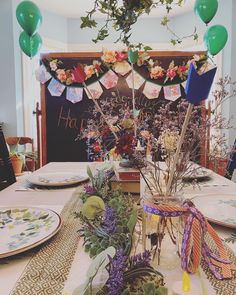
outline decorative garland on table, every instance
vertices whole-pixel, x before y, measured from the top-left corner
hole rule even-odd
[[[206,55],[195,55],[190,59],[178,65],[172,60],[167,68],[164,68],[159,60],[154,60],[149,56],[147,52],[139,53],[137,64],[138,68],[144,68],[149,78],[147,79],[134,70],[134,86],[137,91],[145,82],[143,93],[149,99],[158,98],[162,87],[164,87],[164,94],[166,99],[175,100],[181,96],[180,87],[179,83],[185,88],[186,81],[190,64],[192,64],[199,70],[200,68],[204,69],[209,66]],[[117,85],[119,76],[125,76],[129,88],[132,88],[132,79],[131,66],[128,61],[127,52],[109,51],[104,51],[101,60],[94,59],[91,64],[81,64],[86,75],[86,82],[90,91],[94,94],[95,98],[99,98],[102,94],[103,90],[98,81],[107,89],[113,88]],[[82,83],[78,83],[75,78],[78,64],[75,64],[73,68],[66,67],[60,59],[44,59],[41,66],[36,73],[36,78],[43,84],[52,78],[51,82],[49,83],[48,88],[52,96],[60,96],[67,86],[68,97],[70,101],[75,102],[81,101],[83,96],[83,87]]]

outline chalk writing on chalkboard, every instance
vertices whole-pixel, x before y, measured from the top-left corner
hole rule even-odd
[[[57,126],[60,127],[64,127],[66,130],[67,128],[74,129],[79,129],[78,126],[78,119],[75,117],[71,117],[71,110],[69,109],[65,110],[62,105],[59,114]]]

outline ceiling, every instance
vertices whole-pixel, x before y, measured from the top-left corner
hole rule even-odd
[[[92,0],[49,0],[51,1],[45,0],[34,0],[34,2],[38,5],[40,9],[45,10],[67,17],[73,18],[77,18],[82,16],[86,14],[86,11],[92,10],[94,1]],[[194,4],[195,0],[186,0],[184,5],[181,7],[176,6],[172,11],[170,15],[173,16],[185,13],[193,9]],[[166,13],[165,9],[162,7],[158,7],[158,8],[151,10],[153,11],[149,14],[153,17],[163,17]],[[102,17],[104,16],[100,13],[96,13],[96,17]]]

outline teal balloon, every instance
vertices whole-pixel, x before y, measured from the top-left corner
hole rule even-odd
[[[133,52],[133,50],[129,50],[128,53],[128,59],[130,63],[135,64],[137,62],[138,58],[138,50],[134,50]]]
[[[42,40],[39,34],[38,33],[34,34],[36,35],[30,36],[25,32],[23,31],[20,35],[19,39],[19,43],[20,47],[25,54],[31,58],[35,56],[38,52],[41,47],[42,43]]]
[[[215,26],[211,26],[207,31],[204,36],[204,41],[208,51],[213,55],[215,55],[221,51],[224,47],[227,42],[228,38],[228,33],[225,27],[221,25],[213,25]]]
[[[16,11],[16,15],[18,22],[23,29],[29,36],[33,36],[36,32],[39,26],[42,22],[42,16],[40,11],[37,5],[30,1],[22,1],[17,7]]]
[[[218,1],[216,0],[196,0],[194,8],[195,13],[199,16],[204,23],[207,24],[212,20],[216,13],[218,8]]]

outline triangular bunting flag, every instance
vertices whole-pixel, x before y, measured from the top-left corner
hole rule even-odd
[[[71,103],[76,103],[81,101],[83,97],[83,88],[77,87],[67,87],[66,99],[69,101],[73,102]]]
[[[49,93],[50,91],[51,96],[61,96],[61,95],[63,92],[65,88],[65,86],[53,78],[52,79],[49,84],[48,87]]]
[[[131,70],[131,68],[130,64],[126,61],[120,61],[122,62],[117,62],[113,65],[112,69],[113,67],[113,69],[116,73],[121,75],[124,76]]]
[[[153,99],[158,98],[162,87],[154,83],[148,81],[147,80],[144,88],[143,93],[148,99]]]
[[[175,85],[164,86],[164,96],[166,100],[175,101],[181,96],[181,92],[180,85],[178,84],[173,84]]]
[[[43,84],[44,84],[50,79],[51,79],[52,76],[51,75],[47,70],[45,66],[43,64],[35,71],[35,75],[37,80],[38,81]]]
[[[142,86],[145,81],[145,80],[141,75],[134,71],[133,73],[134,75],[134,89],[138,89]],[[126,79],[126,81],[128,85],[129,88],[133,88],[132,73],[133,72],[131,72]]]
[[[90,90],[88,91],[90,92],[94,99],[99,99],[103,92],[103,90],[99,82],[97,81],[93,83],[86,87]],[[90,94],[88,92],[86,88],[85,89],[86,93],[89,99],[91,99]]]
[[[100,81],[105,88],[108,89],[112,88],[116,86],[118,82],[118,76],[111,70],[108,71],[108,72],[103,75],[100,79]]]

